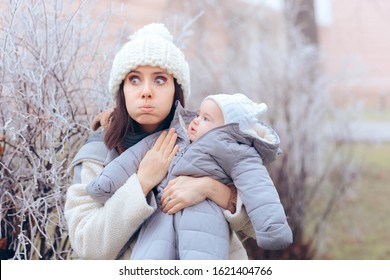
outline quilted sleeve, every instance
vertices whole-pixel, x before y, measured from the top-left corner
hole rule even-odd
[[[232,179],[244,204],[246,210],[254,228],[258,246],[267,250],[277,250],[284,249],[292,243],[292,232],[288,224],[286,215],[278,193],[270,176],[266,168],[262,163],[262,159],[253,147],[236,143],[232,143],[225,150],[221,157],[216,157],[217,161]],[[230,160],[225,159],[230,158]]]
[[[104,167],[100,174],[89,183],[88,184],[86,190],[88,194],[98,202],[105,203],[126,181],[129,177],[137,172],[141,161],[154,142],[158,134],[153,134],[144,139],[128,149]]]

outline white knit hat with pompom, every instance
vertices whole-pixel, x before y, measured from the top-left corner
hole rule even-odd
[[[189,67],[182,52],[178,47],[174,45],[172,36],[164,25],[160,23],[153,23],[145,26],[137,31],[129,37],[129,40],[116,55],[114,59],[111,71],[109,83],[109,90],[113,97],[117,98],[120,85],[128,73],[139,66],[156,66],[166,70],[175,77],[182,89],[186,100],[190,95],[190,76]]]
[[[223,115],[225,124],[234,123],[241,123],[243,119],[251,119],[258,120],[261,115],[267,111],[267,105],[264,103],[255,103],[245,95],[241,93],[237,93],[233,94],[222,94],[210,95],[205,98],[205,100],[210,99],[217,103],[221,110]]]
[[[223,115],[224,120],[224,124],[238,123],[240,130],[255,137],[259,137],[270,143],[279,143],[279,137],[269,126],[262,122],[260,122],[262,116],[267,110],[267,105],[264,103],[256,103],[242,93],[236,93],[234,94],[216,94],[207,96],[204,100],[211,99],[218,105]]]

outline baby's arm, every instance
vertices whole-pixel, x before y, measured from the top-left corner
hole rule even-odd
[[[87,185],[87,192],[92,198],[101,203],[105,203],[126,181],[129,177],[137,172],[141,161],[146,153],[151,147],[160,133],[156,133],[149,136],[128,149],[104,167],[101,173]]]
[[[235,161],[227,161],[220,158],[219,163],[232,178],[236,187],[255,229],[257,244],[262,248],[268,250],[279,250],[284,248],[292,243],[292,233],[287,221],[283,205],[281,203],[279,195],[269,174],[260,157],[253,148],[242,149],[243,145],[238,145],[234,148],[233,144],[229,149],[234,155]]]

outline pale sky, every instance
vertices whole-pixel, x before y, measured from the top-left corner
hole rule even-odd
[[[318,25],[326,27],[332,24],[332,0],[314,0],[315,14],[316,20]],[[266,5],[274,9],[279,11],[283,9],[284,5],[284,1],[282,0],[243,0],[250,3]]]

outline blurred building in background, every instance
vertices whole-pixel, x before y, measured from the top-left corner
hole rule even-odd
[[[390,34],[389,30],[390,22],[388,15],[390,11],[390,2],[385,0],[362,1],[348,0],[337,1],[327,0],[316,0],[316,16],[318,25],[319,43],[325,55],[326,71],[338,79],[334,81],[334,91],[337,95],[338,101],[342,103],[347,102],[355,106],[366,106],[382,110],[390,108]]]
[[[291,4],[302,10],[302,14],[297,18],[297,24],[301,25],[309,39],[318,44],[325,59],[325,70],[331,81],[331,92],[340,106],[365,107],[383,110],[387,110],[390,106],[390,39],[388,29],[390,22],[387,16],[390,11],[390,2],[385,0],[363,1],[348,0],[337,1],[329,0],[255,0],[199,1],[164,0],[106,0],[94,11],[98,14],[108,10],[115,11],[110,23],[111,28],[118,29],[123,28],[123,35],[130,34],[145,24],[153,22],[171,22],[170,30],[174,24],[175,19],[182,17],[191,18],[203,13],[195,24],[212,34],[213,38],[201,38],[201,34],[193,33],[190,42],[209,47],[207,51],[216,52],[216,57],[223,63],[223,57],[230,46],[226,46],[226,36],[230,36],[222,26],[231,20],[231,14],[226,13],[226,7],[230,7],[236,13],[258,13],[269,18],[269,27],[273,25],[275,40],[279,40],[284,13],[285,4]],[[251,15],[240,17],[240,20],[247,18],[247,22],[233,22],[229,24],[250,26]],[[253,30],[246,29],[242,32],[257,34],[261,32],[261,28],[253,24]],[[181,27],[176,25],[177,30]]]

